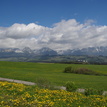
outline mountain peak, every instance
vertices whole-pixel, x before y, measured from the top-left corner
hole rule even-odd
[[[38,53],[40,55],[57,55],[57,52],[47,47],[44,47],[40,49],[39,48]]]
[[[25,49],[24,47],[22,51],[25,53],[33,53],[33,52],[29,47],[25,47]]]

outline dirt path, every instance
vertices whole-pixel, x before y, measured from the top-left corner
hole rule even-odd
[[[27,85],[36,85],[36,83],[25,81],[12,79],[2,78],[0,76],[0,81],[6,81],[10,82],[21,83]]]

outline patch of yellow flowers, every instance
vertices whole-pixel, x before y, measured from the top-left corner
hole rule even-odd
[[[36,86],[27,86],[22,84],[14,83],[4,82],[0,82],[0,107],[107,107],[107,96],[95,95],[86,96],[82,94],[74,92],[69,92],[62,90],[57,90],[41,89]]]

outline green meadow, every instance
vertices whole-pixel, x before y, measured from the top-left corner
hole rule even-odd
[[[22,62],[11,62],[1,61],[0,64],[0,77],[15,79],[23,80],[27,81],[36,82],[37,79],[40,78],[44,78],[56,85],[63,86],[67,81],[71,81],[75,82],[76,85],[80,88],[91,88],[107,90],[107,76],[103,76],[87,75],[80,74],[64,73],[63,72],[65,68],[66,67],[71,66],[75,68],[87,68],[92,70],[103,74],[107,74],[107,65],[99,65],[77,64],[67,64],[49,63],[40,63]]]

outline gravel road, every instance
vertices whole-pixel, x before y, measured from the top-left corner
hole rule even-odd
[[[25,81],[12,79],[2,78],[0,76],[0,81],[6,81],[10,82],[21,83],[27,85],[36,85],[36,83]]]

